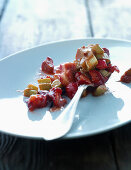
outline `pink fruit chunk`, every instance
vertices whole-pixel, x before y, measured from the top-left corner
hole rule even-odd
[[[54,74],[54,67],[53,60],[49,57],[47,57],[45,61],[42,62],[41,68],[44,73],[49,74]]]
[[[73,98],[78,89],[78,86],[76,82],[72,83],[71,83],[66,86],[66,93],[67,95],[70,99]]]

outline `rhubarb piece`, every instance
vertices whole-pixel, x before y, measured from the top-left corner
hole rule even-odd
[[[49,78],[41,78],[43,79],[39,79],[37,80],[39,84],[44,83],[51,83],[51,79]]]
[[[82,46],[84,47],[79,48],[77,51],[76,55],[76,59],[75,63],[77,64],[77,68],[81,69],[79,68],[81,68],[86,72],[95,68],[95,67],[98,63],[98,62],[95,56],[91,50],[91,49],[90,45],[89,47]]]
[[[51,83],[40,83],[39,85],[39,89],[42,90],[48,90],[49,91],[52,87],[51,88]]]
[[[102,95],[108,90],[106,86],[105,85],[101,85],[97,87],[93,93],[94,96],[98,96]]]
[[[53,87],[62,87],[62,85],[59,79],[57,79],[53,81],[51,85]]]
[[[38,87],[32,84],[30,84],[26,87],[31,90],[35,90],[38,91]]]
[[[27,97],[31,97],[29,96],[34,95],[38,93],[38,91],[37,90],[33,90],[26,88],[24,91],[24,96]]]
[[[105,77],[109,77],[111,74],[111,72],[104,70],[100,70],[100,73]]]
[[[96,57],[98,55],[103,55],[104,54],[104,50],[98,45],[100,44],[96,44],[92,46],[92,50]]]

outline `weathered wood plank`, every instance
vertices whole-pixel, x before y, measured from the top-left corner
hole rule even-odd
[[[64,0],[62,2],[58,0],[54,0],[50,1],[46,0],[27,0],[29,1],[23,0],[18,1],[16,0],[11,0],[8,5],[8,6],[1,23],[0,35],[0,58],[1,58],[18,51],[27,48],[32,47],[39,44],[51,41],[55,41],[64,39],[77,38],[83,37],[90,36],[90,32],[88,23],[86,19],[87,16],[84,4],[84,0],[81,1],[77,0],[72,0],[68,1]]]
[[[131,168],[131,132],[130,134],[131,130],[131,124],[129,124],[127,125],[116,130],[115,130],[113,134],[114,138],[114,143],[115,149],[118,165],[120,170],[130,170]]]
[[[131,6],[131,2],[127,0],[123,1],[124,0],[110,0],[112,1],[104,0],[98,0],[100,1],[95,0],[93,1],[89,0],[88,2],[90,10],[91,22],[93,30],[93,35],[96,37],[110,37],[115,38],[126,39],[131,40],[131,36],[130,32],[131,28],[131,24],[129,21],[131,17],[131,11],[130,13]],[[131,137],[130,133],[131,129],[131,124],[129,124],[117,129],[112,132],[112,147],[114,151],[114,156],[116,160],[117,169],[122,170],[130,170],[131,168]]]
[[[116,170],[116,166],[114,160],[114,155],[112,151],[112,146],[111,148],[109,137],[110,139],[110,133],[105,133],[107,134],[104,134],[92,137],[89,137],[81,139],[76,139],[64,141],[50,142],[48,145],[48,151],[49,169],[51,170],[55,170],[53,169],[60,170],[71,170],[73,169],[78,170],[82,169],[83,170],[91,169],[92,170],[103,170],[101,169],[108,170]]]
[[[95,37],[110,37],[115,38],[126,39],[131,40],[131,36],[130,32],[131,28],[131,21],[130,23],[131,15],[131,11],[130,13],[131,6],[131,2],[128,0],[106,0],[88,0],[88,2],[91,14],[91,20],[93,29],[93,33]]]
[[[7,155],[9,156],[5,155],[1,160],[0,158],[0,170],[36,170],[46,170],[48,169],[46,159],[46,151],[45,142],[42,140],[38,140],[28,139],[18,138],[16,144],[15,142],[15,146],[11,149],[13,150]]]
[[[6,2],[6,0],[0,0],[0,19],[2,16],[2,14],[4,6]]]

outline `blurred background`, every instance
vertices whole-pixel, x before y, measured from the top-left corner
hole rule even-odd
[[[131,7],[131,1],[127,0],[64,0],[0,0],[0,59],[15,52],[41,44],[48,42],[61,40],[66,39],[97,37],[126,39],[131,40],[131,21],[130,23],[131,15],[130,11]]]

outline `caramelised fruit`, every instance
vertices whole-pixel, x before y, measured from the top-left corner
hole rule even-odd
[[[95,85],[93,86],[98,86],[104,84],[105,84],[108,79],[108,78],[103,76],[99,71],[95,70],[91,70],[90,72],[89,70],[89,73],[91,77],[91,82]]]
[[[28,106],[30,111],[32,111],[36,108],[39,108],[46,107],[50,102],[53,103],[52,111],[62,107],[66,104],[67,100],[62,97],[62,93],[68,96],[69,98],[73,98],[73,97],[78,89],[78,85],[79,86],[83,84],[91,85],[93,87],[89,88],[89,86],[84,92],[83,96],[85,96],[89,93],[91,93],[96,96],[103,94],[107,90],[105,84],[109,78],[111,74],[115,71],[119,72],[119,69],[115,66],[112,65],[109,56],[110,54],[108,49],[106,48],[102,48],[97,44],[92,44],[87,46],[83,46],[77,50],[75,61],[66,63],[60,65],[54,69],[54,67],[53,60],[49,57],[47,57],[45,61],[44,60],[41,66],[41,70],[47,75],[45,75],[40,79],[38,79],[38,85],[39,89],[35,89],[35,94],[33,90],[31,89],[35,87],[31,85],[29,90],[29,87],[24,91],[27,96],[30,97],[28,101]]]
[[[91,84],[91,81],[87,74],[86,75],[81,73],[82,72],[77,72],[75,75],[75,79],[78,84],[78,85],[87,84]]]
[[[49,97],[53,102],[54,106],[58,107],[59,108],[60,108],[66,104],[67,103],[66,99],[62,98],[61,93],[62,95],[62,91],[61,88],[57,88],[53,87],[54,88],[50,89],[49,94],[48,92]]]
[[[120,72],[117,66],[113,66],[112,64],[108,64],[107,69],[106,70],[112,73],[115,71],[119,73]]]
[[[42,62],[41,69],[44,73],[49,74],[54,74],[54,67],[53,60],[49,57],[47,57],[45,61]]]
[[[78,89],[78,85],[75,81],[74,83],[69,83],[66,87],[66,92],[67,96],[71,99],[73,98]]]
[[[35,95],[30,96],[30,97],[27,103],[28,105],[29,110],[32,111],[36,109],[37,108],[42,108],[47,106],[47,95],[39,94]]]
[[[62,95],[62,91],[61,88],[51,88],[49,92],[47,91],[40,91],[40,93],[36,95],[31,95],[28,101],[27,102],[29,110],[32,111],[38,108],[41,108],[46,107],[49,102],[53,102],[53,106],[57,106],[55,107],[60,108],[63,106],[67,103],[66,99],[62,98],[61,93]]]
[[[102,59],[100,59],[99,58],[98,63],[96,66],[97,69],[101,70],[102,69],[106,69],[107,67],[107,65],[106,60]]]
[[[127,70],[121,77],[120,81],[126,83],[130,83],[131,81],[131,68]]]
[[[75,80],[74,76],[77,70],[76,68],[76,64],[74,63],[70,63],[72,62],[68,63],[62,64],[59,66],[59,70],[57,67],[57,72],[55,72],[59,74],[55,74],[56,79],[59,79],[61,83],[63,86],[67,86],[70,82],[74,82]]]

